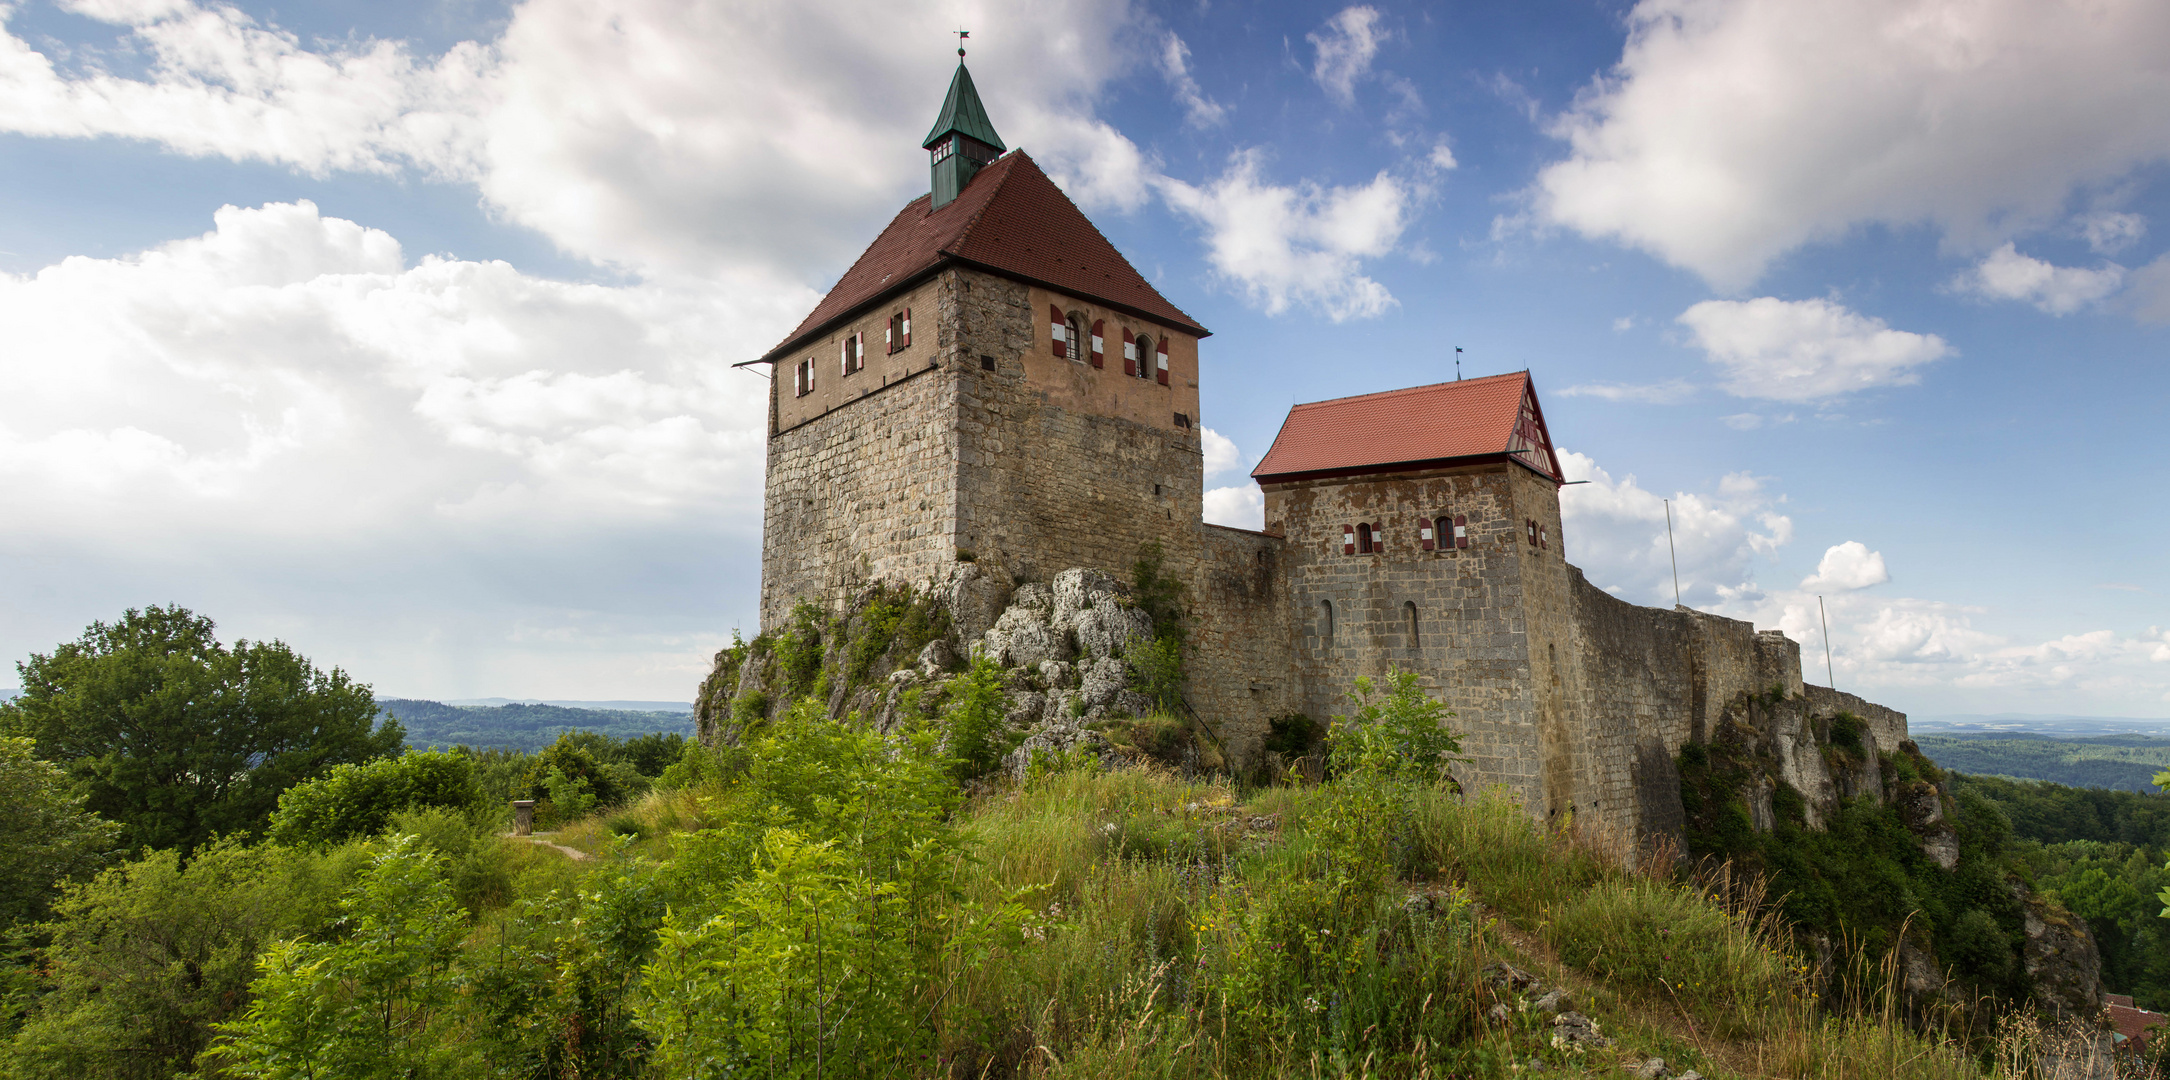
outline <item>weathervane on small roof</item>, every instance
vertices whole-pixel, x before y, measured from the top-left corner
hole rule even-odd
[[[954,32],[959,39],[959,46],[957,52],[960,58],[961,63],[967,53],[964,47],[964,42],[969,36],[969,31],[961,29]]]

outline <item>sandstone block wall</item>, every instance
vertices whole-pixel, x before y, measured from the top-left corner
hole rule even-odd
[[[1880,748],[1889,751],[1909,737],[1906,714],[1826,686],[1807,684],[1802,688],[1815,713],[1820,716],[1830,716],[1842,712],[1850,712],[1866,721]]]
[[[760,619],[763,630],[779,625],[800,598],[836,606],[845,602],[855,583],[877,579],[917,584],[945,575],[954,555],[956,381],[951,373],[935,367],[897,379],[842,408],[805,421],[770,438],[766,467]]]
[[[959,545],[972,550],[983,566],[998,567],[1019,581],[1044,581],[1068,567],[1104,569],[1127,578],[1143,543],[1160,542],[1169,569],[1188,581],[1200,556],[1196,536],[1202,512],[1202,450],[1195,418],[1195,345],[1179,351],[1170,387],[1122,375],[1117,335],[1115,363],[1100,369],[1054,356],[1048,344],[1047,292],[967,269],[943,274],[939,304],[945,327],[954,323],[964,347],[957,417],[959,475],[956,531]],[[1173,414],[1186,406],[1194,422],[1178,427]]]
[[[1291,614],[1285,571],[1285,544],[1278,536],[1202,523],[1194,540],[1199,557],[1187,583],[1190,620],[1187,696],[1192,706],[1217,730],[1231,761],[1240,767],[1262,761],[1262,745],[1272,719],[1303,711],[1303,686],[1289,663],[1292,645]]]
[[[1508,465],[1485,465],[1392,477],[1279,483],[1266,490],[1266,531],[1285,536],[1293,671],[1302,684],[1301,710],[1319,720],[1348,713],[1354,678],[1380,675],[1397,666],[1417,671],[1426,688],[1450,706],[1472,762],[1461,777],[1472,790],[1501,785],[1526,802],[1541,802],[1542,784],[1528,627],[1524,615],[1523,530]],[[1421,518],[1463,514],[1471,541],[1469,548],[1421,551],[1417,530]],[[1378,554],[1344,555],[1342,527],[1361,522],[1383,524],[1384,550]]]

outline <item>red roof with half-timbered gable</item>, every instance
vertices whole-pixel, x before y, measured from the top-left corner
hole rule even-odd
[[[906,206],[793,332],[760,359],[772,362],[867,307],[913,285],[947,264],[963,264],[1103,304],[1202,337],[1210,333],[1158,293],[1023,151],[1012,151],[983,168],[948,205],[930,210],[931,196],[923,196]]]
[[[1564,481],[1529,374],[1525,371],[1297,405],[1292,409],[1272,447],[1251,474],[1262,483],[1427,468],[1485,458],[1516,461],[1557,482]]]

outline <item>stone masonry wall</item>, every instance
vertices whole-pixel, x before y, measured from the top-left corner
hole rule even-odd
[[[1194,708],[1213,726],[1223,742],[1230,760],[1240,767],[1261,761],[1262,745],[1272,719],[1302,711],[1302,688],[1289,663],[1293,644],[1286,574],[1286,545],[1278,536],[1201,523],[1195,542],[1200,556],[1188,585],[1190,623],[1187,697]]]
[[[1507,466],[1494,464],[1356,481],[1326,480],[1274,484],[1266,489],[1265,531],[1285,537],[1294,675],[1302,682],[1301,710],[1319,720],[1349,711],[1348,694],[1357,675],[1383,676],[1392,665],[1416,670],[1427,688],[1452,708],[1472,765],[1458,774],[1472,791],[1500,785],[1528,805],[1541,805],[1542,789],[1528,635],[1523,612],[1522,527]],[[1466,516],[1470,547],[1422,552],[1417,532],[1420,519],[1447,514]],[[1361,522],[1383,524],[1383,552],[1344,555],[1342,527]]]
[[[1568,567],[1574,596],[1575,657],[1582,670],[1577,741],[1588,748],[1570,793],[1577,815],[1633,833],[1676,832],[1682,827],[1675,757],[1686,742],[1707,740],[1728,705],[1741,694],[1761,694],[1775,689],[1792,696],[1802,692],[1798,646],[1778,632],[1759,632],[1749,623],[1682,608],[1669,610],[1633,605],[1589,584],[1579,569]]]
[[[954,559],[956,379],[943,369],[924,369],[837,410],[789,428],[769,440],[765,487],[760,625],[765,630],[781,624],[799,599],[834,605],[845,601],[857,581],[877,579],[917,584],[944,575]]]
[[[1196,418],[1195,345],[1172,350],[1171,386],[1123,376],[1118,333],[1111,365],[1099,369],[1053,356],[1047,344],[1046,292],[968,269],[942,274],[939,306],[946,324],[953,314],[967,352],[960,366],[957,544],[972,551],[980,563],[1020,581],[1045,581],[1068,567],[1102,569],[1126,578],[1144,543],[1159,542],[1169,569],[1189,581],[1199,557],[1196,535],[1202,512],[1202,459]],[[1192,423],[1178,427],[1173,415],[1187,406]]]
[[[1895,748],[1900,741],[1909,738],[1906,714],[1865,700],[1853,694],[1841,692],[1826,686],[1809,684],[1802,687],[1815,715],[1834,715],[1840,712],[1850,712],[1866,721],[1879,746],[1886,749]]]

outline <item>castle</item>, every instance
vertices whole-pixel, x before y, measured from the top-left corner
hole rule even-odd
[[[1273,718],[1341,713],[1355,677],[1408,668],[1455,711],[1471,763],[1457,770],[1465,785],[1507,787],[1537,816],[1573,815],[1640,833],[1679,831],[1677,753],[1684,742],[1705,740],[1741,701],[1781,690],[1810,716],[1854,712],[1886,750],[1905,738],[1904,715],[1802,681],[1799,647],[1778,632],[1687,609],[1639,608],[1595,588],[1562,557],[1561,473],[1534,383],[1527,371],[1298,405],[1253,473],[1266,496],[1263,532],[1204,523],[1198,351],[1209,332],[1155,290],[1023,151],[1004,147],[961,61],[928,137],[932,190],[900,211],[797,329],[755,362],[771,368],[760,619],[764,630],[780,625],[800,599],[839,604],[864,581],[944,582],[966,563],[1007,582],[1041,581],[1071,566],[1125,572],[1149,542],[1187,586],[1192,629],[1186,695],[1239,761],[1256,759]],[[988,628],[958,614],[966,638]]]

